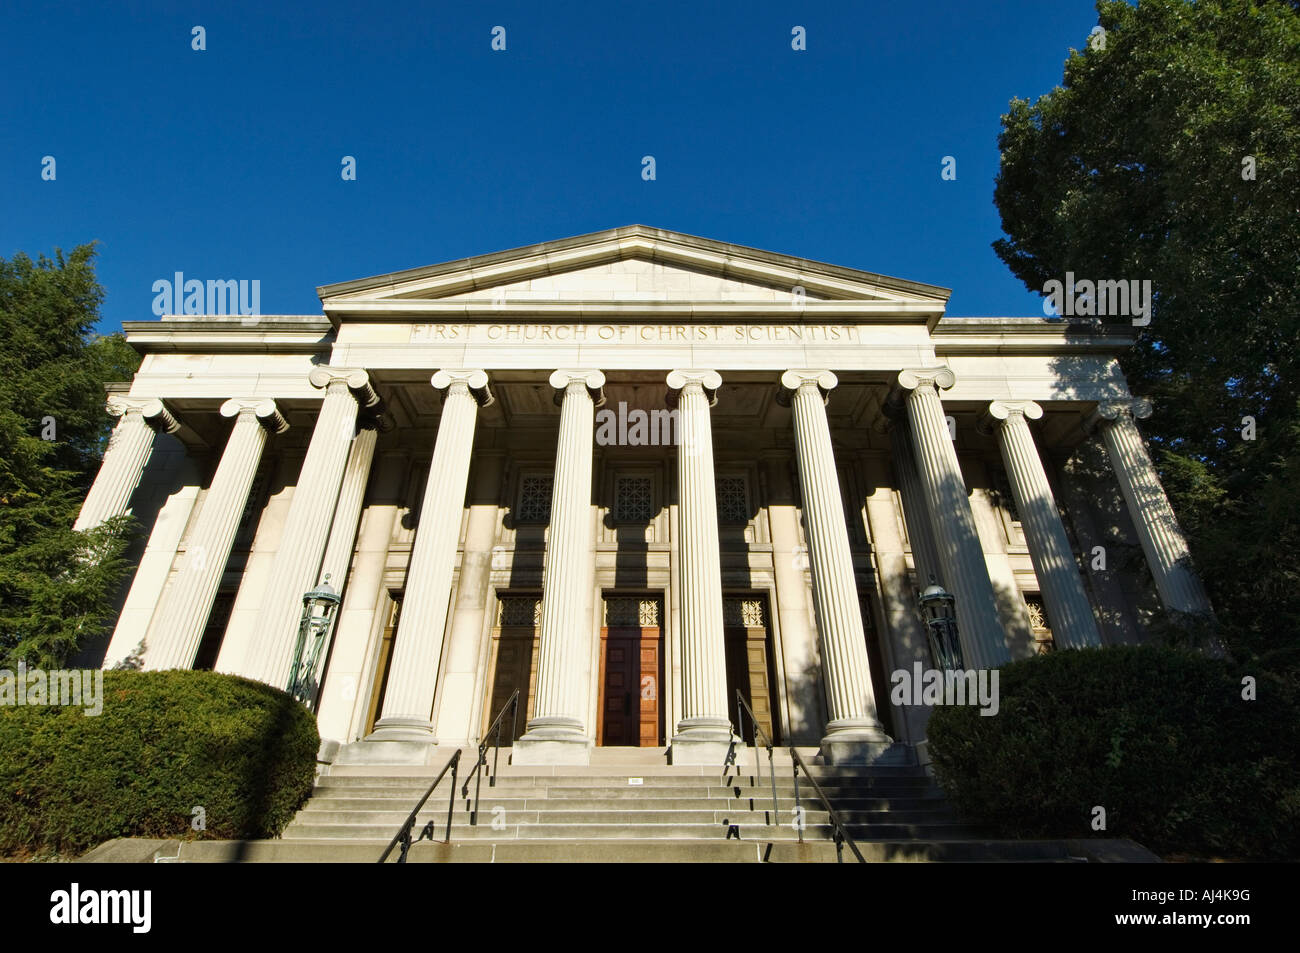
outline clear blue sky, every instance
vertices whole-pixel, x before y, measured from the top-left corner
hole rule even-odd
[[[7,3],[0,17],[0,257],[100,240],[99,274],[107,292],[102,330],[152,318],[152,283],[180,271],[193,278],[260,279],[262,313],[319,313],[317,286],[635,222],[951,287],[950,315],[1041,315],[1041,302],[1013,279],[989,247],[1001,233],[992,197],[999,118],[1012,96],[1036,97],[1060,82],[1068,47],[1082,47],[1097,18],[1090,0],[969,0],[827,3],[712,2],[594,3],[318,3],[297,10],[277,3]],[[357,157],[357,181],[340,179],[342,156]],[[807,29],[807,52],[790,49],[795,24]],[[939,177],[945,154],[957,158],[957,181]],[[656,157],[657,181],[641,179],[641,157]],[[489,48],[495,25],[506,27],[506,52]],[[190,49],[194,25],[206,28],[206,52]],[[42,181],[41,160],[56,157],[57,180]]]

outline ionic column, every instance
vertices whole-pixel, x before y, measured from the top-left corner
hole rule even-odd
[[[837,378],[828,370],[786,370],[780,382],[790,393],[805,529],[808,540],[814,600],[830,719],[821,743],[822,755],[827,763],[879,761],[893,742],[879,722],[871,678],[865,637],[842,500],[825,407],[825,393],[837,385]]]
[[[113,394],[106,400],[109,414],[120,418],[111,435],[96,477],[85,499],[73,528],[78,531],[86,531],[126,512],[132,495],[140,480],[157,432],[175,433],[181,426],[160,400],[152,398],[134,398]]]
[[[550,385],[560,392],[561,410],[549,533],[544,562],[542,609],[534,716],[527,724],[527,732],[514,743],[513,764],[584,764],[590,761],[590,740],[586,731],[587,693],[582,677],[584,660],[589,656],[592,635],[587,606],[593,586],[591,501],[594,409],[606,377],[599,370],[558,370],[550,376]]]
[[[321,578],[330,577],[332,587],[342,594],[352,558],[361,511],[372,464],[379,429],[371,422],[366,422],[359,427],[348,457],[327,545],[322,561]]]
[[[372,420],[361,422],[351,447],[321,567],[321,582],[329,584],[340,596],[344,593],[355,547],[362,506],[369,478],[378,432],[376,421]],[[312,682],[319,692],[334,635],[338,630],[340,618],[322,648]]]
[[[398,742],[386,747],[395,760],[404,760],[403,752],[417,759],[428,754],[428,746],[438,743],[433,733],[432,714],[443,648],[478,409],[491,402],[486,371],[479,369],[442,369],[431,378],[433,387],[446,390],[412,550],[381,715],[368,742]]]
[[[310,384],[325,391],[313,433],[294,491],[261,607],[259,632],[255,635],[240,673],[281,688],[287,687],[302,609],[302,596],[320,582],[321,563],[356,427],[360,406],[374,406],[379,400],[363,370],[317,367],[309,373]]]
[[[1192,568],[1190,550],[1134,421],[1151,416],[1152,408],[1148,399],[1102,401],[1089,421],[1090,426],[1099,426],[1114,471],[1142,546],[1162,603],[1168,612],[1208,616],[1213,613],[1200,580]]]
[[[185,564],[178,572],[161,606],[153,631],[157,634],[155,642],[147,647],[144,668],[152,670],[192,668],[238,529],[269,433],[283,433],[289,426],[272,400],[230,399],[221,406],[220,414],[236,420],[186,546]]]
[[[995,431],[999,447],[1043,599],[1051,622],[1053,635],[1060,647],[1081,648],[1101,645],[1098,627],[1045,471],[1027,421],[1042,418],[1043,410],[1036,402],[1023,400],[1003,401],[992,401],[987,410],[986,427]]]
[[[667,377],[668,386],[677,392],[678,536],[679,549],[677,582],[680,592],[681,661],[683,690],[682,717],[672,741],[671,757],[674,764],[721,764],[731,737],[727,691],[719,539],[710,412],[721,378],[715,370],[673,370]]]
[[[998,667],[1011,659],[998,615],[992,584],[954,446],[950,436],[938,391],[953,386],[956,378],[947,366],[902,371],[897,382],[906,394],[907,417],[918,473],[925,497],[944,586],[954,596],[963,661],[967,668],[982,669]]]

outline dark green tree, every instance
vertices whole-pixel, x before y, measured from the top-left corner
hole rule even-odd
[[[1264,0],[1098,0],[1099,32],[1065,60],[1063,84],[1034,102],[1012,100],[998,139],[1002,158],[994,196],[1006,237],[993,244],[1002,261],[1034,292],[1069,272],[1087,279],[1151,280],[1155,299],[1149,326],[1137,328],[1137,345],[1121,362],[1134,392],[1153,398],[1156,413],[1143,426],[1233,652],[1244,659],[1268,656],[1285,668],[1300,657],[1300,303],[1300,3]]]
[[[84,641],[103,632],[110,619],[113,595],[127,568],[122,556],[128,541],[129,517],[120,517],[84,534],[72,530],[83,497],[94,477],[112,422],[105,410],[104,382],[130,380],[139,361],[121,335],[95,336],[103,292],[94,274],[94,245],[82,245],[66,256],[60,251],[35,261],[20,252],[10,260],[0,259],[0,659],[10,666],[20,660],[45,667],[60,667]]]

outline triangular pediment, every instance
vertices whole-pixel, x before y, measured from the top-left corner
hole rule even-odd
[[[318,288],[327,312],[403,310],[423,302],[451,308],[462,302],[466,308],[552,302],[587,302],[616,303],[689,302],[764,306],[808,302],[858,302],[872,306],[918,307],[941,310],[950,292],[944,288],[643,226],[627,226],[582,236]]]

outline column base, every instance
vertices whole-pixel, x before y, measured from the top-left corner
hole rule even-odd
[[[916,765],[915,751],[909,745],[897,743],[876,723],[859,720],[840,720],[828,722],[826,734],[821,741],[819,759],[821,763],[831,765],[840,764]]]
[[[828,737],[821,744],[817,762],[826,765],[862,765],[912,767],[917,765],[916,751],[908,744],[895,742],[888,743],[848,740]]]
[[[590,764],[592,742],[580,725],[575,720],[555,717],[545,718],[531,720],[524,735],[514,741],[510,759],[511,765],[562,765],[585,766]]]
[[[731,725],[725,718],[701,718],[684,719],[679,725],[677,733],[672,737],[669,753],[669,762],[674,765],[714,765],[721,769],[728,754],[733,737]]]
[[[371,735],[340,748],[334,761],[335,764],[396,765],[429,765],[438,761],[437,741],[429,722],[416,719],[380,719]]]

